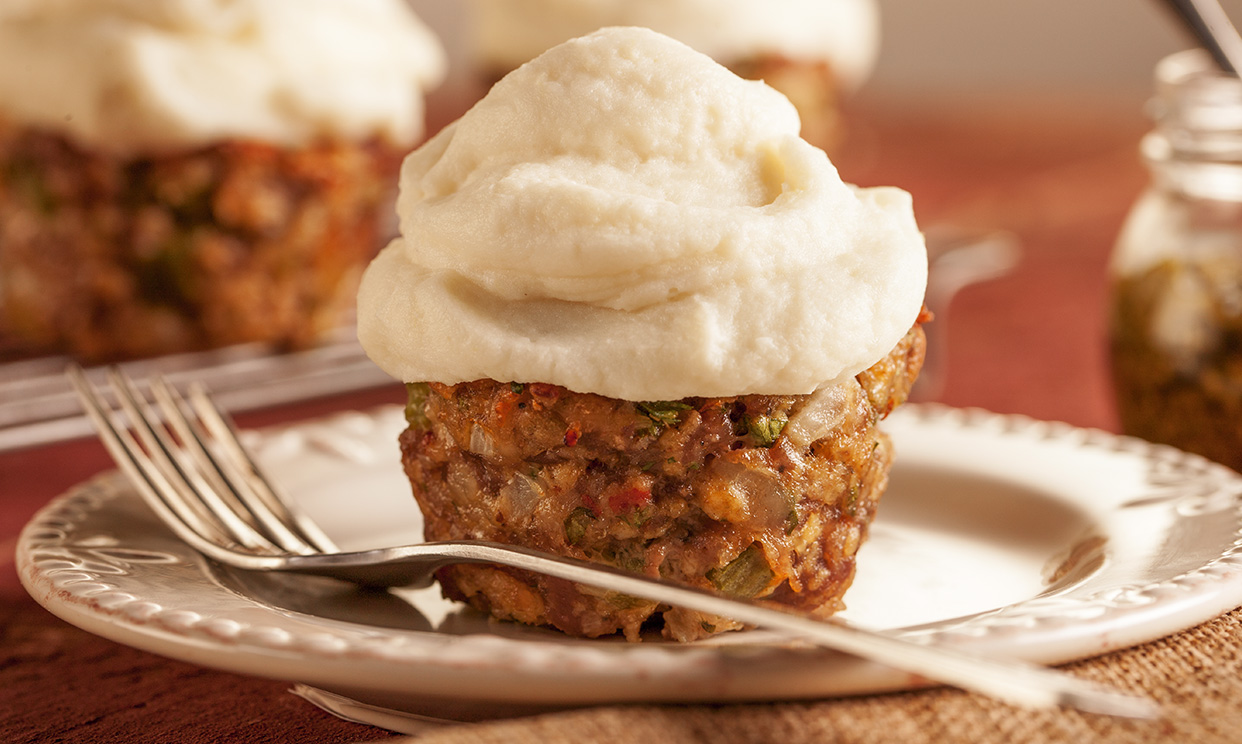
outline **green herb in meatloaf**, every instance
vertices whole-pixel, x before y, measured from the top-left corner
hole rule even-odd
[[[726,595],[744,598],[755,597],[768,587],[775,575],[767,563],[762,550],[758,544],[753,544],[722,568],[709,570],[707,576],[717,590]]]
[[[423,430],[431,425],[425,411],[426,402],[431,390],[426,383],[406,383],[407,400],[404,411],[404,416],[410,429]]]
[[[587,532],[590,522],[594,520],[591,510],[585,507],[575,507],[565,520],[565,542],[570,545],[576,545],[581,542]]]
[[[691,410],[694,406],[687,402],[681,401],[650,401],[636,403],[635,405],[639,412],[651,420],[652,426],[644,430],[643,433],[658,434],[663,427],[676,425],[684,411]]]
[[[765,447],[772,447],[787,422],[787,417],[782,412],[773,414],[757,414],[746,418],[746,424],[747,430],[755,440],[758,446]]]

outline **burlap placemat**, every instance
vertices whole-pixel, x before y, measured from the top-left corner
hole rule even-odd
[[[419,744],[541,744],[704,742],[719,744],[771,742],[782,744],[900,742],[904,744],[974,742],[1242,742],[1242,612],[1242,608],[1184,633],[1138,647],[1066,666],[1071,673],[1130,691],[1148,694],[1165,709],[1162,719],[1148,722],[1124,721],[1074,712],[1018,709],[977,695],[946,689],[816,702],[742,705],[624,706],[580,710],[527,718],[445,728],[407,740]]]

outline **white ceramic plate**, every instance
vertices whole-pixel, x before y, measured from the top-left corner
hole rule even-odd
[[[170,535],[116,473],[79,486],[50,504],[25,529],[18,545],[18,568],[34,599],[70,623],[121,643],[210,667],[298,682],[371,706],[462,720],[606,702],[804,699],[906,688],[917,683],[895,671],[824,650],[789,644],[764,631],[739,632],[692,644],[571,639],[555,632],[494,622],[439,598],[437,589],[370,595],[333,581],[305,577],[248,575],[209,564]],[[912,639],[1051,663],[1083,658],[1157,638],[1208,620],[1242,603],[1242,476],[1192,455],[1130,439],[1022,418],[929,406],[909,406],[888,419],[899,457],[851,592],[846,619]],[[251,436],[263,463],[345,548],[366,548],[419,540],[420,519],[397,460],[396,435],[404,425],[400,409],[388,407]]]

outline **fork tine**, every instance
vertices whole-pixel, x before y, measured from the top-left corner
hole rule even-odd
[[[159,469],[170,489],[160,494],[168,501],[178,500],[184,510],[194,514],[199,524],[210,524],[225,538],[222,542],[240,545],[253,551],[269,552],[280,551],[278,547],[262,533],[242,520],[222,502],[218,493],[193,466],[186,451],[173,442],[158,415],[132,381],[117,368],[109,368],[108,378],[121,406],[145,447],[145,456],[155,469]]]
[[[114,409],[103,399],[80,366],[75,364],[68,367],[67,374],[88,416],[94,424],[104,445],[122,470],[127,475],[149,507],[182,539],[200,551],[211,554],[216,546],[227,541],[227,536],[213,523],[206,521],[175,496],[176,489],[164,474],[157,469],[126,429],[113,423]]]
[[[274,543],[287,552],[312,554],[320,551],[296,534],[279,515],[272,512],[253,491],[253,486],[249,479],[228,456],[218,457],[208,443],[208,434],[200,420],[195,417],[184,397],[163,378],[158,377],[151,380],[151,391],[164,414],[165,421],[176,431],[186,450],[200,472],[211,484],[219,495],[210,502],[210,508],[222,510],[221,518],[242,520],[249,526],[258,530]]]
[[[274,529],[259,515],[253,514],[226,471],[222,470],[208,449],[201,429],[186,417],[179,403],[181,397],[161,377],[150,380],[151,393],[162,414],[162,420],[176,435],[180,443],[179,453],[183,456],[187,470],[195,477],[195,492],[204,507],[223,523],[238,542],[252,549],[268,552],[291,551],[305,553],[310,549],[277,525]]]
[[[214,401],[204,386],[195,382],[188,388],[189,403],[200,420],[236,470],[240,480],[248,486],[253,504],[260,505],[303,540],[319,552],[328,553],[340,552],[339,548],[313,520],[267,478],[258,464],[241,443],[235,426],[229,417]]]

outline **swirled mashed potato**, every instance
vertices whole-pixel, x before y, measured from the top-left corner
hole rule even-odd
[[[359,295],[359,338],[377,364],[398,379],[451,384],[478,379],[549,383],[577,391],[636,401],[753,394],[803,394],[849,378],[884,357],[914,324],[922,305],[927,259],[908,193],[892,188],[859,189],[844,183],[825,154],[799,138],[799,118],[788,100],[760,82],[743,81],[698,51],[653,31],[611,27],[554,48],[504,78],[472,110],[405,159],[398,210],[402,232],[367,269]]]
[[[440,82],[447,64],[438,41],[401,0],[14,0],[0,1],[0,117],[15,124],[56,130],[93,149],[122,153],[147,152],[197,146],[223,139],[244,138],[284,145],[302,145],[322,135],[356,140],[376,136],[410,147],[423,135],[423,91]]]

